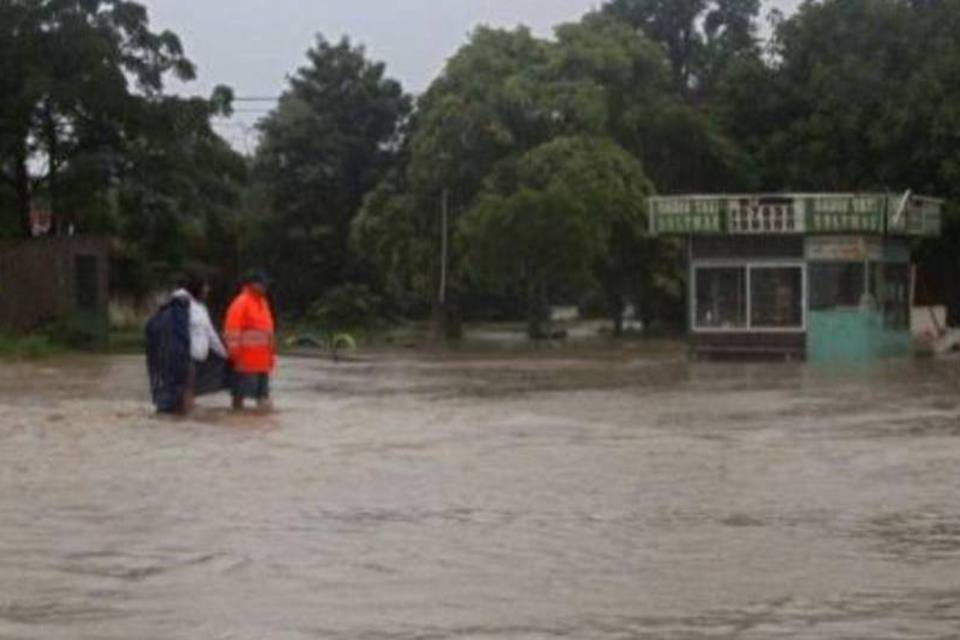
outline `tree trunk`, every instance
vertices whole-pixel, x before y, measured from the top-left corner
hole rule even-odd
[[[15,167],[14,176],[18,218],[21,233],[24,238],[29,238],[32,234],[31,219],[30,221],[31,205],[30,180],[25,145],[21,145],[17,150],[15,156]]]
[[[539,339],[541,334],[540,318],[537,309],[537,297],[536,286],[532,279],[527,281],[527,292],[526,296],[527,308],[527,333],[529,338],[533,340]]]
[[[433,339],[438,342],[443,341],[457,341],[463,338],[463,320],[456,299],[456,295],[448,292],[447,298],[442,304],[439,300],[434,299],[432,311],[432,329]]]
[[[463,323],[459,305],[456,303],[455,298],[451,298],[448,291],[448,298],[444,309],[443,324],[444,336],[447,341],[459,341],[463,336]]]
[[[623,335],[623,315],[625,306],[621,295],[617,294],[613,294],[608,299],[608,307],[614,327],[614,336],[618,338]]]
[[[48,178],[47,176],[49,204],[51,219],[50,235],[62,235],[62,222],[59,209],[58,196],[58,161],[59,145],[55,119],[51,107],[47,103],[44,115],[44,134],[47,139],[48,163]]]
[[[544,337],[544,331],[542,327],[541,319],[535,308],[531,308],[528,312],[527,327],[527,331],[528,337],[532,340],[542,340]]]
[[[550,328],[549,307],[547,303],[547,293],[545,284],[531,280],[527,287],[527,299],[528,303],[527,320],[527,327],[528,337],[533,340],[542,340],[550,337]]]
[[[619,338],[623,336],[624,330],[623,326],[624,326],[622,309],[615,313],[614,320],[614,337]]]

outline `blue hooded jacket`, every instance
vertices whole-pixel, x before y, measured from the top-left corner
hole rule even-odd
[[[173,412],[180,407],[187,384],[190,362],[189,301],[182,298],[173,297],[155,312],[148,321],[145,329],[147,366],[152,398],[158,412],[165,413]]]

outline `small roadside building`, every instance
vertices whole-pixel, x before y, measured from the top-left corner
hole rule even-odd
[[[912,345],[910,326],[912,289],[911,248],[915,239],[940,235],[942,200],[908,194],[843,193],[798,194],[694,195],[650,198],[649,223],[653,235],[681,237],[686,243],[688,271],[688,325],[691,347],[696,357],[735,356],[806,358],[812,361],[849,361],[910,354]]]
[[[0,327],[24,331],[36,329],[56,324],[66,331],[76,331],[84,334],[91,340],[105,339],[108,325],[108,267],[110,245],[108,240],[95,237],[75,236],[71,237],[43,237],[0,243]]]

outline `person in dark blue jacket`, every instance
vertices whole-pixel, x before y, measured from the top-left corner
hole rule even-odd
[[[190,365],[189,301],[179,297],[172,297],[161,306],[148,321],[145,330],[147,366],[153,403],[159,413],[174,413],[182,410],[184,395],[189,383]]]

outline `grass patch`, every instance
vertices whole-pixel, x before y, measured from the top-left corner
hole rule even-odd
[[[0,333],[0,357],[18,359],[39,359],[63,353],[67,349],[53,341],[46,334],[37,334],[17,335],[6,333]]]

